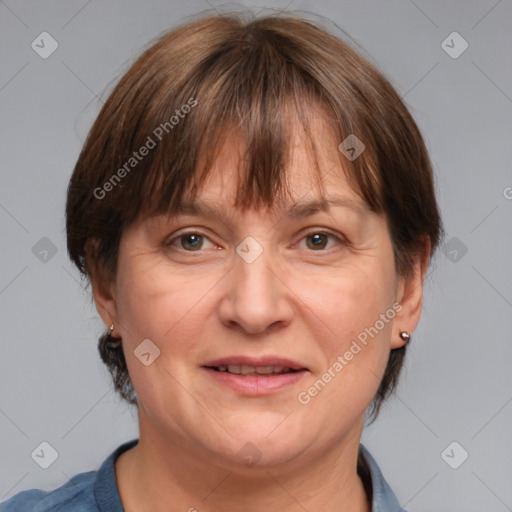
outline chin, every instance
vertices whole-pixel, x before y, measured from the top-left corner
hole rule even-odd
[[[291,462],[304,451],[309,443],[305,436],[297,432],[291,432],[290,428],[279,430],[279,427],[272,432],[272,429],[262,428],[258,429],[254,424],[252,426],[241,430],[229,442],[230,446],[231,460],[234,456],[234,462],[238,469],[242,467],[251,468],[261,468],[270,467]]]

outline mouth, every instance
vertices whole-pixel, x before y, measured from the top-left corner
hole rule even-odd
[[[212,367],[206,366],[206,367],[218,372],[226,372],[234,375],[258,377],[259,376],[264,376],[268,377],[301,371],[290,367],[276,366],[272,365],[266,366],[233,365],[232,365],[221,365]]]
[[[249,375],[253,376],[264,375],[279,375],[285,373],[290,373],[309,369],[294,360],[277,356],[251,357],[253,356],[230,356],[207,362],[202,366],[220,372],[225,372],[237,375]]]
[[[218,359],[208,362],[202,366],[216,383],[230,388],[239,394],[255,396],[260,395],[268,395],[296,384],[310,370],[297,362],[288,359],[277,357],[265,357],[257,358],[241,356]]]

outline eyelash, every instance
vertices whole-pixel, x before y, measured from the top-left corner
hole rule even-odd
[[[313,230],[304,234],[300,240],[301,241],[309,236],[314,235],[322,235],[327,236],[334,240],[340,246],[345,246],[349,243],[342,237],[333,233],[328,231],[318,230]],[[213,243],[209,238],[209,237],[197,230],[192,230],[183,232],[173,238],[164,244],[166,248],[174,249],[173,247],[174,243],[178,242],[183,238],[189,235],[197,235],[206,239]],[[195,251],[189,251],[185,249],[181,248],[177,248],[178,251],[186,252],[187,253],[202,252],[201,248]],[[321,249],[317,251],[313,250],[308,252],[330,252],[330,249]]]

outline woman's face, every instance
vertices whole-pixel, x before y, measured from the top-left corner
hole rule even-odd
[[[338,202],[325,211],[300,206],[319,200],[318,181],[299,133],[295,133],[293,158],[290,166],[294,200],[267,210],[238,211],[233,207],[239,148],[232,137],[224,147],[196,200],[196,212],[189,208],[175,218],[157,217],[140,221],[125,230],[121,239],[117,275],[110,298],[95,296],[107,324],[112,319],[122,339],[129,372],[138,396],[141,432],[172,440],[224,465],[293,463],[296,456],[313,457],[350,439],[358,444],[365,410],[377,391],[391,348],[400,346],[399,330],[413,330],[420,316],[397,304],[404,298],[404,283],[397,278],[386,218],[371,212],[348,184],[340,165],[336,140],[322,123],[317,121],[316,133],[326,198]]]

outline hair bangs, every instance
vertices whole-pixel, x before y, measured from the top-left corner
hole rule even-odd
[[[253,37],[248,48],[245,40],[219,50],[195,68],[190,74],[182,90],[172,99],[170,107],[161,108],[165,117],[190,97],[197,98],[198,106],[161,141],[150,164],[134,187],[138,197],[134,198],[132,214],[143,217],[164,214],[172,217],[178,210],[183,199],[193,200],[209,175],[223,146],[241,141],[243,149],[233,179],[237,181],[235,207],[242,209],[266,207],[291,198],[291,179],[289,166],[292,149],[290,145],[293,130],[301,130],[312,168],[317,172],[315,182],[323,198],[323,177],[330,171],[319,166],[317,140],[310,127],[313,117],[322,116],[339,138],[343,136],[338,117],[323,93],[302,68],[293,63],[266,39],[258,46]],[[353,172],[353,164],[338,153],[343,170]],[[348,176],[355,190],[360,191],[358,181],[352,176]],[[375,197],[373,186],[368,196]]]

